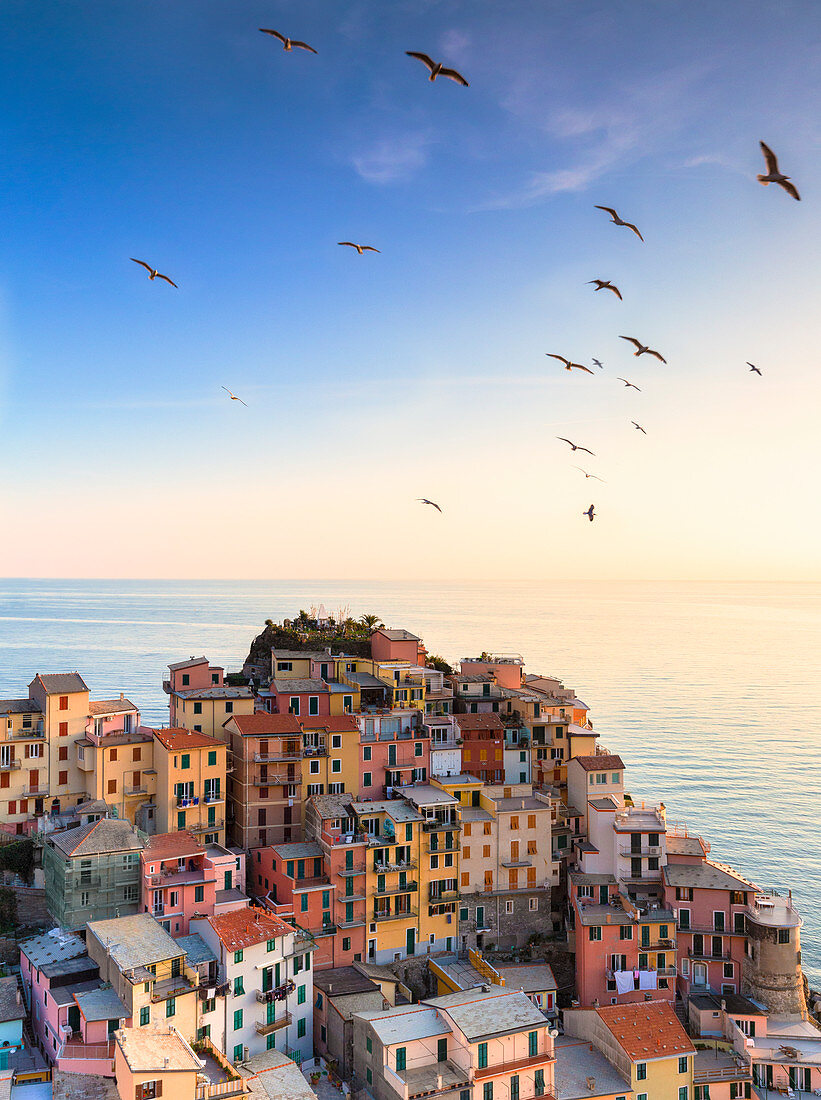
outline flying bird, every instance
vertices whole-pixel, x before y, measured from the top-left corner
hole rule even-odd
[[[442,511],[441,507],[436,503],[426,498],[417,498],[418,501],[426,505],[430,505],[436,509],[441,513]]]
[[[238,401],[246,407],[248,407],[246,402],[245,402],[226,387],[224,385],[220,387],[227,392],[229,396],[232,401]]]
[[[544,353],[549,357],[555,358],[563,363],[566,370],[570,371],[573,369],[579,369],[592,375],[594,372],[587,367],[583,365],[572,362],[562,356],[552,353]]]
[[[438,76],[446,77],[465,87],[469,86],[468,81],[459,73],[453,69],[444,67],[441,62],[434,62],[427,54],[414,51],[406,51],[406,55],[418,59],[426,66],[430,73],[429,80],[433,83]]]
[[[655,357],[663,363],[667,362],[659,352],[652,349],[645,345],[642,345],[636,338],[625,336],[618,337],[632,343],[637,349],[634,353],[635,356],[639,356],[645,353]]]
[[[646,435],[646,431],[641,425],[634,421],[630,421],[636,429],[642,432],[642,433]]]
[[[758,174],[757,178],[765,187],[770,183],[774,183],[780,186],[795,199],[800,201],[800,196],[794,184],[790,181],[789,177],[780,172],[776,156],[764,142],[760,141],[760,146],[766,162],[767,174]]]
[[[615,209],[604,206],[600,206],[594,204],[596,208],[604,211],[610,214],[613,222],[614,223],[619,226],[623,226],[631,230],[643,241],[642,235],[638,229],[634,224],[622,220]]]
[[[598,359],[594,358],[593,357],[592,362],[600,369],[604,369],[602,364]]]
[[[305,42],[297,40],[293,40],[272,29],[264,28],[259,28],[260,32],[272,36],[282,42],[284,51],[290,51],[295,47],[317,54],[316,50]]]
[[[621,377],[616,378],[623,382],[627,388],[633,388],[640,392],[642,391],[638,386]]]
[[[590,454],[593,457],[595,457],[595,453],[586,448],[576,444],[564,437],[556,437],[557,439],[568,443],[573,452],[580,451]]]
[[[583,473],[586,479],[590,479],[590,478],[604,482],[604,480],[597,476],[590,473],[586,471],[580,467],[573,467]]]
[[[149,279],[153,281],[154,279],[159,278],[169,283],[177,289],[177,284],[167,276],[161,273],[143,261],[133,258],[129,258],[134,262],[143,267],[149,272]]]
[[[623,300],[622,295],[618,287],[616,286],[609,280],[596,279],[588,281],[588,285],[595,284],[595,290],[596,292],[602,289],[606,289],[610,290],[621,300]]]
[[[592,503],[588,510],[582,513],[588,517],[591,523],[593,522],[595,515],[594,510],[594,506]]]
[[[356,243],[348,241],[337,242],[341,246],[349,246],[355,249],[359,255],[362,255],[364,251],[373,251],[379,254],[380,250],[372,246],[356,244]]]
[[[762,371],[756,366],[747,361],[747,365],[750,367],[750,371],[756,373],[760,376],[762,375]]]

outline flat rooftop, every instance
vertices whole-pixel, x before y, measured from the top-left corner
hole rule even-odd
[[[584,1098],[616,1094],[627,1096],[633,1095],[630,1085],[595,1047],[589,1041],[568,1037],[560,1037],[555,1040],[555,1094],[558,1100],[580,1100]]]

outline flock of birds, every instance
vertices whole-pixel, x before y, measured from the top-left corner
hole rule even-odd
[[[757,175],[757,179],[764,187],[772,183],[780,187],[795,200],[800,201],[800,195],[791,178],[780,171],[776,156],[765,142],[759,141],[767,171]],[[432,59],[428,54],[417,51],[406,51],[406,55],[421,62],[429,72],[429,82],[435,82],[438,77],[444,77],[466,88],[470,84],[458,71]],[[287,53],[297,49],[316,54],[317,50],[306,42],[291,38],[274,29],[259,28],[260,32],[279,40]],[[630,230],[644,244],[643,235],[635,224],[623,219],[615,208],[596,204],[595,208],[609,214],[612,224]],[[668,363],[661,353],[631,336],[618,337],[633,345],[635,358],[644,355],[653,357],[663,364]],[[595,373],[588,366],[573,361],[557,353],[544,353],[549,357],[558,360],[568,372],[577,370],[591,375]],[[131,257],[132,261],[146,269],[150,280],[161,279],[177,289],[178,284],[145,261]],[[623,298],[620,288],[610,280],[596,278],[588,281],[598,291],[609,290],[622,302]],[[339,241],[337,245],[354,249],[360,256],[367,252],[381,253],[379,248],[350,241]],[[572,453],[580,452],[596,457],[593,451],[565,437],[556,437],[570,446]],[[418,502],[442,512],[441,505],[427,498],[416,498]],[[247,403],[226,387],[222,386],[230,400],[239,402],[248,408]],[[604,482],[604,479],[576,465],[585,478]],[[595,505],[591,504],[582,514],[592,523],[595,517]],[[627,388],[641,392],[640,387],[620,376],[616,378]],[[646,428],[632,419],[633,428],[647,436]],[[751,372],[761,376],[762,372],[758,366],[747,362]],[[592,363],[600,370],[605,369],[600,360],[593,358]]]

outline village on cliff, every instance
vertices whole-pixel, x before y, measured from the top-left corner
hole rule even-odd
[[[80,672],[36,673],[17,698],[0,700],[0,870],[0,1100],[221,1100],[232,1097],[380,1100],[722,1100],[821,1092],[821,1032],[801,967],[800,918],[789,893],[761,887],[711,855],[710,842],[667,818],[666,808],[630,798],[622,757],[601,745],[587,705],[555,677],[527,671],[518,654],[480,653],[451,668],[408,629],[384,627],[374,616],[336,621],[321,608],[264,629],[241,673],[229,675],[203,655],[168,665],[169,725],[149,728],[129,696],[95,701]]]

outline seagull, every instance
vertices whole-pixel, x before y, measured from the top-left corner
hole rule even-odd
[[[595,208],[602,210],[610,214],[612,220],[616,225],[626,227],[631,230],[643,241],[642,235],[636,226],[621,219],[615,209],[604,206],[595,205]]]
[[[573,467],[575,468],[584,474],[585,478],[588,479],[592,478],[603,482],[604,479],[602,479],[596,475],[591,474],[580,467]]]
[[[426,505],[429,505],[435,508],[441,513],[442,511],[441,507],[436,503],[426,498],[417,498],[418,501]]]
[[[598,359],[594,358],[593,357],[592,362],[600,369],[604,369],[602,364]]]
[[[750,367],[750,371],[756,373],[760,376],[762,375],[762,371],[756,366],[747,361],[747,365]]]
[[[563,363],[566,370],[570,371],[573,369],[579,369],[592,375],[594,372],[587,367],[580,364],[574,363],[567,359],[559,355],[552,353],[544,353],[549,357],[555,358]]]
[[[595,453],[588,449],[574,443],[565,437],[556,437],[558,440],[566,442],[569,444],[573,452],[577,451],[581,451],[589,454],[593,457],[595,457]]]
[[[587,285],[596,284],[595,289],[597,291],[604,289],[610,290],[621,300],[623,300],[622,295],[618,287],[616,286],[609,280],[594,279],[589,281]]]
[[[133,258],[129,258],[134,262],[143,267],[149,272],[149,279],[153,281],[156,277],[166,281],[176,288],[177,288],[177,284],[171,280],[168,276],[161,274],[158,270],[151,268],[146,262]]]
[[[406,55],[420,60],[428,69],[430,73],[429,80],[433,83],[439,75],[450,79],[465,87],[469,86],[468,81],[459,73],[456,70],[444,67],[441,62],[437,63],[432,60],[427,54],[413,51],[406,51]]]
[[[640,392],[641,392],[640,388],[636,386],[636,385],[621,377],[616,378],[623,382],[627,388],[633,388]]]
[[[592,503],[588,510],[581,514],[588,516],[591,523],[593,522],[595,515],[594,510],[594,506]]]
[[[362,255],[364,251],[372,251],[378,253],[381,251],[373,246],[361,245],[348,241],[337,242],[341,246],[349,246],[355,249],[359,255]]]
[[[263,28],[259,28],[260,32],[270,35],[274,37],[283,43],[283,49],[290,52],[294,47],[309,51],[315,54],[318,52],[315,49],[303,41],[293,40],[272,29]]]
[[[774,183],[780,186],[795,199],[800,201],[800,195],[789,177],[780,172],[776,156],[764,142],[760,141],[760,146],[766,162],[767,174],[758,174],[757,178],[765,187],[770,183]]]
[[[640,431],[646,435],[646,431],[641,425],[634,421],[630,421],[636,429]]]
[[[632,343],[637,349],[634,353],[635,356],[639,356],[646,353],[655,357],[663,363],[667,362],[659,352],[649,348],[649,346],[643,345],[635,338],[626,336],[618,337]]]
[[[228,394],[232,401],[238,401],[248,408],[247,403],[246,403],[240,398],[238,397],[231,391],[225,386],[221,386]]]

